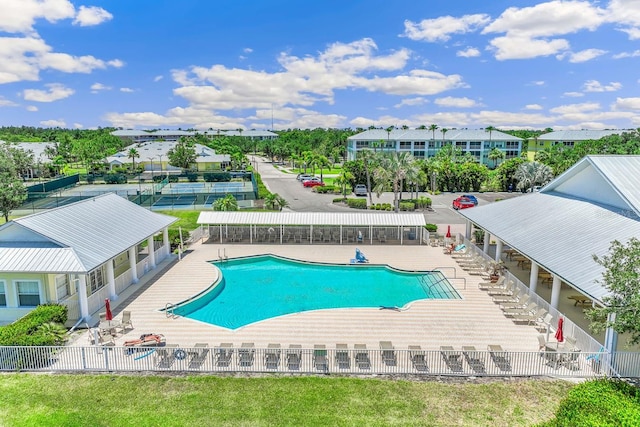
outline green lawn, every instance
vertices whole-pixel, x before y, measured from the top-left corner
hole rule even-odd
[[[191,231],[199,227],[199,224],[197,224],[197,220],[201,211],[172,211],[155,211],[158,213],[179,218],[179,220],[170,227],[176,229],[181,226],[184,230]]]
[[[241,425],[262,426],[302,425],[353,426],[421,425],[430,426],[529,426],[551,419],[560,401],[573,385],[560,381],[501,381],[488,384],[449,383],[331,377],[284,377],[268,376],[257,378],[201,376],[178,377],[150,376],[5,374],[0,377],[0,423],[4,426],[27,426],[36,425],[59,426],[177,426]]]

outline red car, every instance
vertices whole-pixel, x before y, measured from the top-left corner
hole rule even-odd
[[[303,181],[303,185],[304,187],[308,187],[325,186],[325,183],[318,178],[314,178],[307,180]]]
[[[475,206],[475,205],[474,201],[466,197],[462,196],[453,200],[452,207],[456,210],[470,208]]]

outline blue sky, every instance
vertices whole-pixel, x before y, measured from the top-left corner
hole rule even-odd
[[[480,129],[490,125],[505,129],[603,129],[640,127],[640,0],[565,1],[503,0],[481,1],[349,0],[336,1],[262,0],[140,0],[130,1],[0,0],[0,125],[20,125],[87,128],[111,126],[130,128],[269,129],[273,129],[330,127],[411,126],[436,124],[441,127]]]

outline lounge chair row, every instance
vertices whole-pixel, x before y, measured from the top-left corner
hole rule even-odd
[[[461,351],[456,350],[451,346],[441,346],[440,351],[443,359],[447,366],[452,372],[457,373],[463,372],[463,362],[465,361],[473,371],[479,374],[486,372],[486,362],[484,357],[486,353],[478,351],[474,346],[462,346]],[[499,345],[488,345],[489,356],[496,366],[502,371],[511,371],[511,363],[507,352]]]

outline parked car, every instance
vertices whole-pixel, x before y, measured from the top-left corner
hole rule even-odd
[[[359,184],[355,186],[353,191],[356,196],[367,196],[367,194],[368,194],[366,185],[363,184]]]
[[[312,178],[312,176],[307,174],[303,174],[302,173],[298,174],[296,179],[301,182],[305,181],[304,180]]]
[[[453,200],[452,207],[456,210],[470,208],[475,206],[474,202],[470,199],[466,197],[462,196],[459,197]]]
[[[318,178],[316,177],[304,181],[303,184],[304,187],[308,187],[325,186],[325,183]]]
[[[476,206],[478,205],[478,201],[477,198],[473,195],[467,194],[463,194],[462,197],[465,197],[472,201]]]

